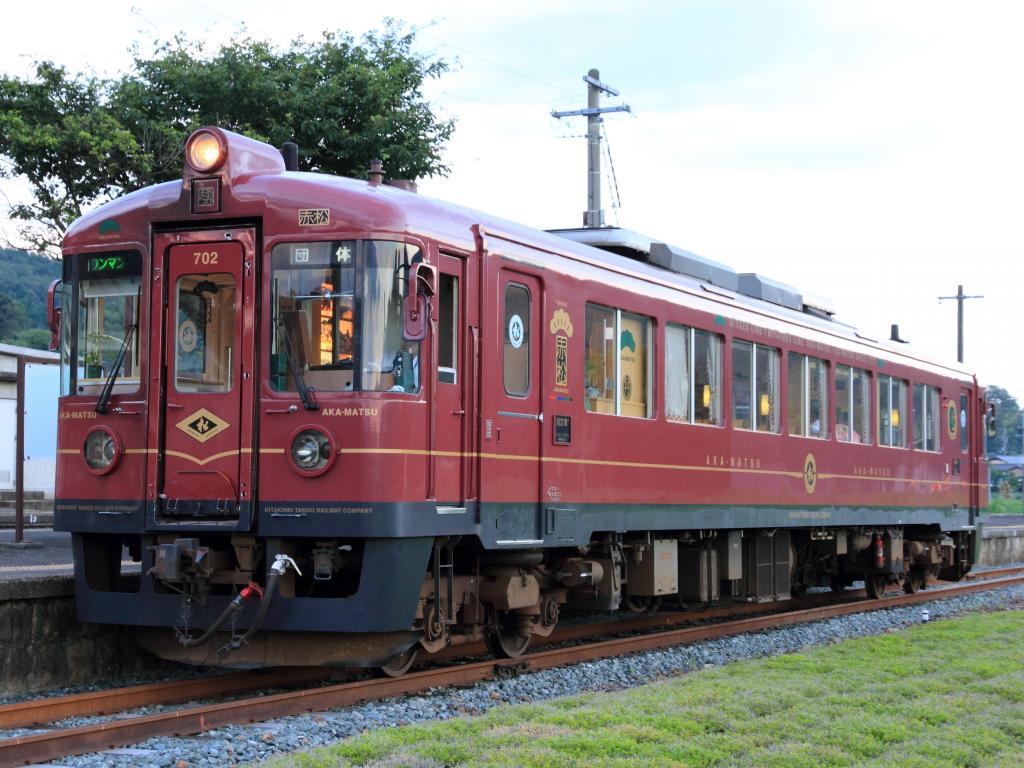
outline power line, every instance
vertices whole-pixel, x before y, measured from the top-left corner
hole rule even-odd
[[[570,89],[541,79],[529,74],[487,58],[463,47],[455,45],[447,41],[432,35],[422,35],[438,43],[473,57],[493,66],[525,79],[559,90],[572,93]]]

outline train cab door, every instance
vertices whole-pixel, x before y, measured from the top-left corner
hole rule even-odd
[[[465,366],[466,328],[464,260],[441,253],[438,260],[439,269],[437,294],[434,298],[437,315],[436,331],[432,340],[434,347],[434,378],[432,382],[435,406],[434,413],[432,478],[433,490],[439,513],[460,514],[466,511],[468,464],[466,428],[470,421],[466,414],[466,403],[471,379]]]
[[[540,507],[542,414],[541,343],[542,294],[539,280],[523,273],[504,269],[500,272],[498,321],[502,325],[497,331],[499,343],[496,409],[492,426],[494,451],[501,459],[491,462],[488,483],[492,497],[500,500],[495,523],[497,544],[540,544],[543,538]]]
[[[156,497],[157,523],[197,522],[231,524],[239,530],[248,529],[251,507],[253,375],[255,322],[251,312],[254,293],[252,230],[241,230],[217,242],[171,242],[170,236],[161,236],[168,243],[156,253],[164,252],[163,349],[161,393],[163,422],[160,426]],[[175,236],[175,241],[194,236]]]
[[[960,390],[958,405],[958,419],[961,476],[969,485],[970,523],[974,524],[980,505],[980,464],[976,459],[984,450],[983,432],[979,432],[971,404],[973,399],[972,389],[965,387]],[[985,400],[981,400],[982,408]]]

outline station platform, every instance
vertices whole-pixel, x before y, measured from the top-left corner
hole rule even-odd
[[[19,544],[14,541],[15,537],[13,528],[0,529],[0,581],[14,581],[41,577],[64,576],[71,577],[73,573],[71,534],[66,532],[57,532],[47,528],[28,528],[24,531],[23,542]]]

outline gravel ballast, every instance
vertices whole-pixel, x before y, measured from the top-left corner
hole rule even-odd
[[[463,689],[437,689],[423,694],[350,707],[328,712],[283,718],[265,724],[230,726],[187,738],[155,738],[129,748],[55,760],[49,764],[112,768],[143,766],[179,768],[211,768],[259,761],[275,754],[327,744],[371,729],[479,714],[499,704],[536,701],[591,691],[613,690],[642,685],[661,678],[744,659],[767,657],[852,638],[883,633],[921,622],[924,609],[932,621],[970,613],[1024,606],[1024,586],[1014,586],[906,607],[886,609],[760,632],[723,638],[623,657],[591,662],[482,683]],[[95,718],[78,718],[64,722],[65,727],[95,722]],[[23,731],[0,733],[0,738],[31,733]],[[146,708],[132,714],[152,714],[159,708]]]

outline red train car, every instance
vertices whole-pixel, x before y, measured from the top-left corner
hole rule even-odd
[[[781,599],[814,584],[840,589],[862,578],[874,595],[897,580],[913,591],[935,576],[959,579],[971,565],[975,515],[987,502],[987,471],[983,460],[984,392],[963,368],[924,360],[903,347],[866,338],[796,291],[617,229],[540,232],[387,185],[375,171],[363,182],[287,170],[279,150],[217,128],[203,128],[188,140],[182,180],[131,193],[78,220],[64,239],[64,283],[54,292],[63,363],[55,526],[73,533],[78,614],[82,620],[138,626],[140,642],[163,657],[207,665],[352,664],[403,671],[418,653],[484,637],[497,655],[521,654],[533,635],[548,635],[565,607],[648,610],[660,600]]]

